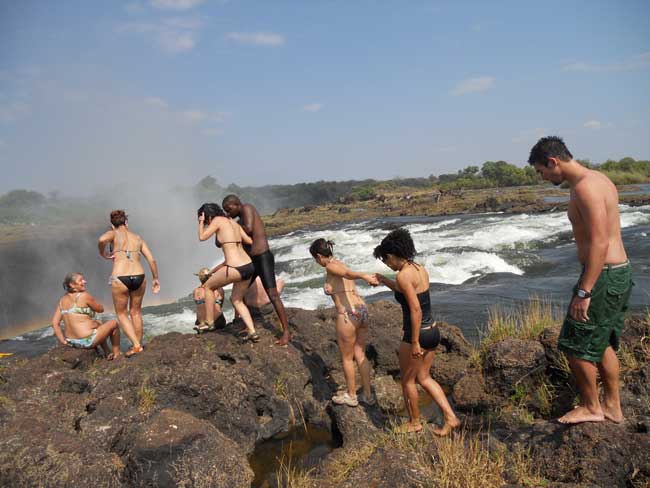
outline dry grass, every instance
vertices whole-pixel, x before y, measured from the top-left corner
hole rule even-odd
[[[560,327],[562,320],[563,314],[560,308],[552,304],[550,300],[539,298],[533,294],[528,301],[512,308],[507,309],[498,305],[490,309],[487,327],[481,338],[481,348],[484,349],[490,345],[500,342],[507,338],[515,338],[529,340],[536,340],[543,330],[549,327]]]
[[[529,487],[543,487],[549,484],[548,480],[542,477],[538,466],[535,466],[530,449],[526,450],[516,449],[508,459],[508,469],[514,479],[515,478],[518,486]]]
[[[283,456],[278,459],[279,463],[278,469],[276,472],[277,486],[284,488],[313,488],[317,485],[317,481],[312,475],[314,469],[303,470],[299,467],[293,465],[290,445],[288,457]]]
[[[479,436],[462,430],[459,434],[444,438],[433,438],[436,454],[432,456],[430,466],[432,477],[430,486],[445,488],[474,488],[495,487],[504,485],[503,473],[505,462],[502,455],[489,453]]]
[[[348,449],[344,455],[337,456],[333,461],[329,463],[327,471],[327,477],[334,487],[346,479],[352,471],[365,464],[379,446],[371,443],[367,443],[359,447],[352,449]]]
[[[156,397],[156,393],[154,389],[147,384],[147,381],[144,381],[137,393],[139,411],[144,414],[149,412],[155,404]]]

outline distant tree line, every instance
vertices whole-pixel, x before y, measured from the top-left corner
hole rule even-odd
[[[372,179],[337,181],[321,181],[288,185],[267,185],[258,187],[231,185],[223,186],[212,176],[207,176],[191,187],[175,187],[174,191],[185,195],[199,206],[203,202],[211,201],[219,203],[228,194],[237,194],[243,201],[253,203],[263,214],[273,212],[280,208],[308,207],[328,203],[364,201],[372,199],[385,192],[403,189],[472,189],[532,185],[540,184],[542,181],[531,166],[521,167],[502,161],[487,161],[482,166],[470,165],[455,173],[417,178],[396,178],[380,181]],[[38,192],[21,189],[0,195],[0,224],[27,223],[37,221],[59,222],[65,218],[87,216],[89,212],[104,212],[103,203],[96,197],[91,201],[80,201],[52,192],[46,196]],[[610,160],[598,165],[592,163],[588,160],[577,160],[584,166],[601,171],[609,176],[615,184],[650,183],[650,161],[626,157],[618,161]]]

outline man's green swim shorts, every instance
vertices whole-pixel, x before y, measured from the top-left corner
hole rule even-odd
[[[592,297],[587,314],[589,318],[588,322],[576,321],[567,313],[559,338],[559,349],[571,356],[593,362],[601,362],[604,352],[608,346],[612,346],[614,350],[618,349],[626,311],[633,284],[630,262],[623,265],[605,265],[592,291]],[[580,279],[573,290],[575,295],[580,283]]]

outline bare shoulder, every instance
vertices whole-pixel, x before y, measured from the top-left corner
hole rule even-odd
[[[244,209],[253,214],[258,214],[256,207],[249,203],[247,203],[242,205],[242,209]]]
[[[584,178],[583,178],[575,185],[574,190],[577,196],[583,198],[597,195],[604,196],[610,194],[618,194],[615,186],[609,178],[604,174],[598,171],[590,170]]]

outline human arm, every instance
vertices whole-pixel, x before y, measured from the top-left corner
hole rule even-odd
[[[147,261],[151,270],[152,276],[152,290],[154,294],[159,293],[160,289],[160,285],[158,277],[158,271],[157,264],[150,249],[145,241],[143,239],[142,244],[141,252]]]
[[[211,220],[210,224],[206,226],[204,225],[205,217],[204,213],[201,213],[198,218],[198,237],[200,241],[204,241],[208,239],[217,232],[219,225],[219,219],[220,218],[216,217]]]
[[[102,313],[104,312],[104,308],[90,293],[86,292],[84,292],[80,297],[84,297],[87,305],[89,307],[95,312],[98,313]]]
[[[607,212],[605,200],[602,194],[602,189],[597,185],[582,184],[574,189],[575,202],[587,236],[587,253],[584,265],[584,270],[579,285],[581,289],[592,292],[601,272],[606,260],[609,244],[609,238],[607,228]],[[569,312],[572,318],[585,323],[589,318],[587,314],[591,299],[574,296],[569,307]]]
[[[55,335],[60,344],[65,345],[69,345],[63,333],[61,328],[60,323],[62,319],[62,315],[58,307],[56,307],[55,311],[52,318],[51,324]]]
[[[248,245],[252,245],[253,241],[251,237],[248,234],[243,228],[240,224],[239,227],[241,238],[243,243]]]
[[[419,343],[419,336],[422,319],[422,312],[416,291],[407,273],[401,272],[396,276],[396,282],[405,298],[410,311],[411,323],[411,354],[415,359],[423,356],[422,350]]]
[[[240,212],[240,216],[239,223],[247,235],[252,236],[253,234],[253,225],[255,216],[255,212],[253,208],[249,205],[243,205]]]
[[[397,283],[394,281],[381,274],[377,273],[376,272],[375,277],[380,285],[381,284],[382,284],[386,286],[390,289],[394,291],[398,291]]]
[[[360,279],[365,281],[369,284],[373,286],[378,285],[378,282],[374,275],[366,273],[355,272],[351,270],[341,262],[332,260],[328,263],[326,267],[328,273],[338,277],[345,278],[351,280],[356,280]]]
[[[106,248],[114,239],[114,230],[109,230],[100,236],[98,243],[98,248],[100,256],[105,259],[112,260],[114,257],[114,253],[106,254]]]

